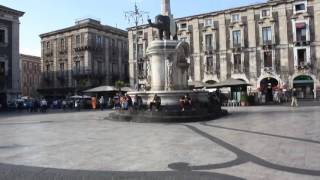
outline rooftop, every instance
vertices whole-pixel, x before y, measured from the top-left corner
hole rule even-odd
[[[257,3],[244,6],[237,7],[221,10],[208,12],[206,13],[199,14],[188,16],[177,18],[175,18],[176,21],[185,20],[190,20],[196,18],[209,16],[222,14],[235,12],[238,11],[244,11],[248,9],[254,9],[261,8],[266,6],[275,5],[286,3],[294,2],[296,0],[268,0],[268,1],[261,3]],[[140,29],[141,28],[145,28],[149,26],[148,24],[144,24],[137,27]],[[130,27],[126,29],[129,30],[133,30],[136,28],[134,27]]]
[[[0,5],[0,11],[1,11],[11,14],[15,15],[20,17],[24,15],[24,12],[13,9],[2,5]]]
[[[121,29],[106,25],[102,25],[100,21],[94,19],[88,18],[84,19],[81,19],[76,21],[74,26],[72,26],[62,29],[46,33],[42,34],[40,34],[41,39],[42,38],[59,34],[63,33],[80,29],[85,28],[93,28],[98,30],[105,31],[122,36],[126,36],[127,38],[128,34],[127,31]]]

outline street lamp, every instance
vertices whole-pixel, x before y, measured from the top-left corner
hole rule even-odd
[[[143,11],[139,9],[136,2],[135,1],[134,10],[132,11],[128,11],[124,12],[125,14],[125,19],[128,20],[129,24],[132,20],[135,24],[135,31],[136,29],[135,38],[135,64],[135,72],[134,83],[138,91],[139,89],[138,71],[138,36],[137,32],[139,23],[140,21],[142,25],[143,24],[144,16],[148,16],[148,12]]]

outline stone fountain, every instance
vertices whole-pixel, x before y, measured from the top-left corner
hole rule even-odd
[[[189,65],[188,60],[190,53],[189,44],[183,41],[177,41],[177,26],[170,11],[170,0],[162,0],[162,14],[155,17],[155,23],[152,23],[149,19],[149,25],[158,29],[159,31],[159,40],[155,40],[150,43],[147,50],[147,56],[149,60],[147,62],[147,77],[150,90],[133,92],[128,93],[132,98],[136,95],[141,97],[146,107],[152,101],[155,94],[157,94],[161,99],[161,110],[157,112],[142,111],[113,113],[109,116],[113,119],[119,119],[131,121],[146,122],[163,121],[167,122],[186,121],[195,121],[212,119],[222,115],[223,112],[219,103],[211,98],[210,100],[208,92],[202,91],[196,91],[188,90],[188,71]],[[179,99],[187,94],[192,98],[193,106],[192,110],[181,112],[179,105]]]

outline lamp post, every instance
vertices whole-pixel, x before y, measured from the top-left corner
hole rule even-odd
[[[134,68],[135,70],[134,75],[135,75],[134,79],[134,83],[138,91],[139,89],[138,71],[138,34],[137,34],[139,22],[141,22],[141,24],[143,24],[144,16],[148,16],[148,12],[143,11],[138,8],[137,3],[135,3],[133,11],[128,11],[124,12],[125,14],[125,18],[127,19],[129,23],[132,21],[135,23],[135,58],[134,62],[135,68]]]

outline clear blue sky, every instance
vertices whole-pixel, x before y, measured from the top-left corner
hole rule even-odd
[[[73,25],[76,19],[88,17],[94,18],[100,20],[102,23],[124,29],[132,25],[127,22],[124,17],[124,11],[133,10],[134,0],[0,0],[0,4],[15,9],[25,12],[25,15],[21,18],[20,37],[20,52],[22,53],[40,56],[40,41],[39,34],[40,34],[67,27]],[[175,17],[180,17],[193,15],[218,10],[226,9],[239,6],[252,4],[261,2],[265,2],[268,0],[171,0],[171,5],[172,11]],[[160,0],[137,0],[140,9],[149,12],[151,18],[160,13]]]

